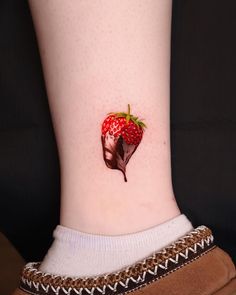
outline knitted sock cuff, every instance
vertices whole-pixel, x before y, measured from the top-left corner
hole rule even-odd
[[[91,248],[95,250],[107,251],[111,250],[132,249],[130,248],[137,249],[137,247],[145,247],[149,243],[156,243],[157,240],[162,241],[165,245],[165,241],[168,240],[168,244],[190,231],[193,227],[191,223],[184,214],[178,216],[154,227],[141,231],[134,233],[129,234],[112,236],[91,234],[82,232],[59,225],[55,229],[53,233],[53,237],[58,241],[64,243],[69,243],[71,247],[75,246],[79,244],[82,248]]]

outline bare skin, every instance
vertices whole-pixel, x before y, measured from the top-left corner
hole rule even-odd
[[[130,0],[126,1],[104,0],[88,0],[84,1],[72,0],[29,0],[39,44],[49,101],[59,152],[61,168],[61,225],[89,233],[113,235],[124,234],[139,231],[159,224],[180,214],[173,192],[171,177],[169,102],[170,98],[170,45],[171,23],[171,0]],[[109,169],[104,162],[101,141],[101,125],[108,112],[125,112],[129,103],[133,114],[143,118],[148,127],[145,132],[142,141],[127,166],[128,183],[124,181],[121,171]]]

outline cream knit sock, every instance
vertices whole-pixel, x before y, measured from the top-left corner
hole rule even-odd
[[[81,232],[59,225],[55,228],[53,235],[55,239],[52,245],[44,259],[40,267],[40,271],[48,272],[54,274],[72,276],[79,276],[81,277],[98,275],[119,270],[144,258],[166,246],[193,229],[192,225],[185,215],[182,214],[164,223],[143,231],[126,235],[113,236],[95,235]]]

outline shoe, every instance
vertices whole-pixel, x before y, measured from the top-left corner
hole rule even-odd
[[[138,262],[116,272],[94,277],[81,278],[77,277],[68,277],[50,274],[39,271],[40,262],[32,262],[25,265],[22,272],[19,287],[13,295],[77,295],[116,295],[120,294],[143,295],[224,295],[236,295],[236,272],[234,264],[228,254],[214,244],[214,240],[211,230],[205,226],[199,226],[187,234],[170,245]]]

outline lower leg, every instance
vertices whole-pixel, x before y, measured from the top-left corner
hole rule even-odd
[[[58,146],[61,166],[61,225],[85,233],[115,236],[141,231],[172,219],[180,214],[173,192],[171,178],[169,104],[170,35],[171,19],[171,1],[139,1],[135,0],[125,1],[69,1],[59,1],[55,0],[45,1],[29,0],[38,37],[52,117]],[[131,105],[133,115],[141,116],[147,126],[140,144],[127,165],[127,174],[128,182],[124,182],[121,171],[109,169],[104,163],[101,141],[101,125],[108,112],[125,112],[128,104]]]
[[[65,1],[42,1],[30,1],[38,34],[50,106],[59,150],[61,166],[61,196],[62,200],[61,215],[61,224],[81,231],[104,234],[120,234],[140,230],[162,222],[179,214],[172,189],[170,159],[169,112],[170,27],[171,23],[171,1],[72,1],[70,5]],[[100,143],[101,124],[107,112],[126,111],[128,102],[131,106],[132,112],[144,118],[148,127],[140,145],[127,166],[128,182],[124,182],[119,171],[108,170],[102,157],[102,147]]]

